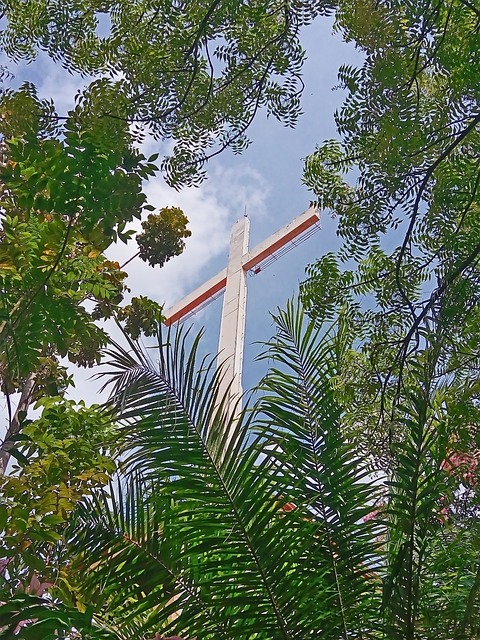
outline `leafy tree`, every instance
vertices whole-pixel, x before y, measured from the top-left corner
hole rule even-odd
[[[340,68],[340,85],[348,94],[336,117],[340,140],[323,143],[305,162],[305,183],[317,196],[319,205],[330,209],[338,218],[338,231],[345,244],[338,255],[329,254],[308,268],[301,295],[310,315],[319,322],[342,315],[352,324],[355,345],[335,383],[345,405],[343,428],[347,438],[358,443],[376,472],[393,474],[392,486],[405,493],[405,506],[397,514],[404,533],[387,539],[397,573],[386,591],[400,614],[391,609],[391,637],[408,638],[469,638],[478,635],[478,551],[467,531],[473,526],[478,508],[476,471],[480,438],[478,415],[478,260],[480,249],[478,205],[480,123],[478,45],[479,10],[471,2],[339,2],[336,27],[365,54],[362,66]],[[445,439],[443,469],[453,476],[442,495],[429,494],[442,505],[445,519],[436,535],[426,520],[416,534],[418,510],[412,504],[438,472],[430,466],[437,457],[429,415],[432,411]],[[405,449],[415,441],[428,458],[411,466],[409,484],[395,477],[395,469],[405,461]],[[415,407],[416,419],[402,417],[405,406]]]
[[[172,155],[164,159],[163,168],[169,181],[176,186],[196,183],[204,176],[202,168],[206,160],[227,147],[239,152],[247,146],[246,131],[260,106],[292,127],[300,112],[299,98],[302,86],[300,75],[304,54],[298,39],[300,28],[312,21],[315,16],[331,9],[332,3],[326,0],[312,2],[275,0],[268,3],[256,0],[247,3],[238,1],[200,0],[196,2],[153,2],[149,0],[81,1],[27,2],[13,0],[3,7],[5,26],[0,36],[0,45],[9,58],[33,60],[41,49],[70,71],[93,77],[86,90],[77,96],[77,102],[90,114],[107,119],[114,129],[121,120],[131,123],[140,138],[147,129],[158,139],[171,139],[176,142]]]
[[[176,207],[170,207],[162,210],[160,215],[156,215],[150,214],[142,224],[142,232],[135,237],[140,248],[137,254],[131,258],[129,261],[138,255],[152,266],[157,264],[161,267],[167,260],[176,255],[180,255],[183,251],[185,247],[184,238],[191,236],[191,232],[186,228],[188,221],[182,210]]]
[[[458,393],[468,402],[473,422],[476,418],[478,367],[478,261],[480,246],[478,205],[480,124],[478,44],[478,11],[472,3],[456,0],[448,5],[429,1],[412,3],[372,3],[355,1],[339,3],[336,25],[347,40],[353,40],[366,56],[360,68],[341,67],[340,82],[348,95],[336,118],[341,142],[330,141],[319,147],[305,162],[305,183],[317,194],[319,205],[330,209],[338,218],[338,231],[345,244],[339,256],[329,254],[310,267],[302,291],[307,310],[320,319],[333,316],[342,308],[347,308],[364,344],[362,384],[367,406],[378,396],[387,426],[392,404],[399,400],[404,376],[408,377],[409,358],[424,349],[425,341],[441,341],[442,353],[435,376],[457,374]],[[369,419],[357,399],[353,423]],[[358,178],[344,177],[353,168]],[[383,440],[393,437],[384,431]]]
[[[65,530],[79,501],[93,492],[101,492],[116,468],[108,449],[113,443],[114,428],[110,416],[98,406],[86,407],[84,403],[77,405],[60,397],[45,397],[37,402],[37,407],[42,409],[41,417],[33,421],[25,421],[22,435],[17,437],[17,448],[14,452],[18,459],[18,467],[0,480],[2,500],[0,504],[0,538],[2,543],[1,582],[1,599],[8,599],[19,592],[40,596],[48,589],[71,596],[75,586],[75,574],[71,574],[71,564],[66,548]]]
[[[103,146],[101,133],[106,120],[93,121],[90,128],[80,129],[74,113],[61,125],[52,125],[46,115],[49,105],[37,98],[34,87],[26,84],[20,92],[4,95],[0,110],[4,115],[4,136],[8,138],[7,159],[2,168],[0,248],[0,339],[2,346],[0,361],[1,388],[7,399],[9,414],[9,425],[0,459],[0,472],[4,473],[12,444],[11,438],[21,430],[21,423],[31,403],[41,396],[62,394],[72,380],[59,360],[66,357],[79,366],[91,366],[100,361],[100,348],[106,344],[107,333],[96,321],[116,314],[127,288],[124,281],[127,275],[117,263],[108,259],[104,252],[117,238],[126,242],[133,232],[126,229],[127,224],[154,207],[146,204],[141,181],[153,173],[155,166],[133,148],[126,123],[117,126],[117,136],[111,139],[108,149]],[[182,238],[189,235],[185,216],[178,210],[182,223],[172,227],[170,209],[166,208],[156,215],[157,226],[164,227],[163,241],[150,248],[149,261],[163,263],[183,248]],[[129,314],[142,326],[143,306]],[[21,394],[15,410],[10,399],[15,392]],[[156,304],[156,319],[160,318],[160,308]],[[94,313],[86,305],[94,303]]]

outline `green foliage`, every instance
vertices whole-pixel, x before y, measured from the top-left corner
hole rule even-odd
[[[43,398],[36,405],[43,410],[39,419],[24,422],[22,435],[17,436],[13,453],[19,462],[9,475],[1,479],[0,524],[1,555],[2,559],[0,599],[9,599],[15,593],[23,592],[41,596],[44,590],[67,594],[75,581],[70,578],[69,558],[66,552],[66,528],[79,502],[93,492],[100,492],[116,468],[108,449],[112,441],[113,429],[110,417],[97,406],[88,407],[58,398]]]
[[[117,238],[126,239],[125,225],[135,217],[140,217],[144,203],[140,180],[150,171],[148,163],[121,140],[113,140],[108,152],[97,144],[95,131],[80,131],[73,116],[54,131],[43,127],[41,120],[46,117],[44,104],[38,100],[32,87],[28,85],[17,94],[5,94],[0,105],[5,119],[4,136],[18,135],[8,140],[8,162],[2,168],[3,187],[1,193],[2,216],[0,236],[1,336],[4,354],[2,372],[4,391],[12,392],[29,373],[36,370],[44,357],[68,356],[72,362],[90,366],[99,359],[99,350],[106,340],[105,332],[95,325],[84,305],[85,300],[120,303],[123,295],[125,273],[100,253]],[[8,125],[14,121],[14,132]]]
[[[84,119],[104,119],[108,128],[125,121],[133,123],[137,137],[141,137],[147,128],[157,139],[171,139],[176,141],[172,156],[164,159],[162,166],[169,182],[178,187],[184,184],[196,184],[204,177],[203,166],[207,158],[228,147],[239,152],[249,144],[245,133],[260,106],[289,126],[294,125],[300,112],[299,97],[302,87],[300,75],[304,54],[299,42],[299,30],[319,14],[331,11],[332,3],[328,1],[265,2],[258,0],[248,2],[205,0],[194,2],[154,2],[147,0],[104,2],[81,1],[26,2],[14,0],[4,7],[5,26],[0,35],[0,47],[9,58],[33,60],[41,49],[69,71],[94,77],[86,89],[77,95],[82,130]]]
[[[157,171],[154,164],[134,149],[128,125],[125,121],[111,121],[77,106],[60,125],[51,103],[38,99],[34,86],[26,84],[17,92],[6,92],[0,96],[0,133],[4,139],[5,161],[1,168],[2,185],[0,191],[0,342],[2,349],[0,360],[1,389],[10,404],[10,395],[18,391],[21,395],[15,412],[9,403],[9,425],[0,458],[0,474],[5,470],[11,438],[22,429],[19,414],[27,411],[30,404],[41,395],[61,395],[72,381],[59,361],[64,357],[76,365],[90,367],[100,362],[101,348],[107,343],[107,332],[95,321],[115,316],[127,288],[124,282],[127,274],[118,263],[107,259],[103,252],[115,241],[127,241],[134,232],[126,227],[133,219],[140,219],[144,210],[151,210],[142,191],[142,181]],[[152,234],[143,237],[143,252],[149,252],[150,260],[164,262],[183,248],[182,238],[190,233],[185,229],[186,219],[180,210],[175,209],[167,224],[160,225],[164,234],[151,250],[147,247]],[[145,318],[140,321],[138,310],[129,305],[123,315],[135,329],[135,338],[144,326],[150,333],[162,317],[154,302],[143,300],[142,304],[148,308]]]
[[[335,424],[340,414],[324,377],[326,369],[315,367],[329,351],[330,340],[317,344],[319,332],[309,325],[303,338],[302,317],[287,316],[295,333],[291,340],[306,343],[301,357],[305,363],[312,355],[311,376],[317,381],[307,390],[299,385],[298,394],[310,392],[312,402],[322,401],[317,414],[305,421],[305,408],[299,407],[294,424],[265,419],[273,411],[285,419],[284,389],[255,408],[255,419],[245,414],[235,423],[217,390],[221,372],[214,372],[214,360],[196,360],[197,338],[189,354],[184,336],[170,334],[160,342],[158,366],[138,350],[134,355],[116,347],[110,362],[114,399],[120,404],[124,426],[123,475],[105,498],[95,495],[85,501],[71,525],[70,543],[78,576],[78,600],[95,604],[94,614],[109,627],[115,626],[120,638],[150,638],[156,633],[180,632],[183,637],[222,637],[289,638],[307,636],[322,630],[332,639],[342,632],[342,610],[338,611],[339,583],[347,605],[374,589],[375,580],[363,580],[366,570],[362,562],[374,553],[376,523],[356,523],[368,510],[364,503],[367,489]],[[307,455],[317,460],[317,474],[311,482],[303,473],[309,463]],[[348,503],[343,507],[331,490],[336,481],[341,483]],[[289,474],[304,451],[305,459],[295,478]],[[350,615],[347,624],[358,624]],[[345,539],[340,534],[344,522]],[[313,427],[317,438],[311,441]]]
[[[123,323],[124,330],[133,340],[137,340],[142,333],[147,336],[152,336],[158,334],[160,324],[163,319],[162,312],[163,307],[157,303],[143,296],[138,297],[132,297],[130,304],[126,305],[119,310],[117,316],[119,321]]]
[[[350,0],[339,3],[335,27],[366,54],[362,66],[340,68],[340,85],[348,94],[336,117],[341,142],[327,141],[306,160],[304,181],[317,196],[320,204],[331,209],[338,218],[338,232],[345,242],[339,256],[328,255],[309,267],[301,296],[309,312],[320,320],[335,317],[341,308],[355,326],[373,386],[379,390],[383,421],[389,421],[389,407],[396,402],[412,355],[423,350],[426,342],[443,344],[435,375],[458,373],[459,380],[478,380],[478,345],[473,336],[478,333],[479,313],[476,294],[479,285],[478,258],[480,251],[478,216],[480,94],[478,48],[478,12],[473,4],[457,0],[448,6],[425,2],[372,3],[365,0]],[[475,413],[475,400],[469,403],[469,413]]]
[[[457,0],[447,7],[429,2],[411,3],[373,3],[357,0],[339,3],[336,26],[348,40],[353,40],[365,54],[365,61],[360,68],[341,67],[340,84],[347,92],[346,101],[336,117],[341,143],[326,142],[305,163],[305,183],[317,194],[320,204],[330,208],[339,218],[339,233],[345,242],[341,260],[374,260],[372,253],[388,249],[390,265],[378,274],[370,289],[383,296],[383,306],[393,313],[409,317],[404,336],[406,350],[416,340],[420,327],[440,309],[460,326],[474,312],[470,302],[478,285],[477,261],[480,238],[478,234],[479,133],[478,14],[472,4]],[[310,269],[305,291],[313,311],[320,297],[315,294],[316,282],[323,280],[323,267]],[[358,277],[358,282],[346,283],[354,296],[366,278]],[[358,173],[358,178],[352,186],[344,176],[353,167]],[[391,251],[392,238],[402,238],[397,249]]]
[[[0,615],[0,638],[7,640],[14,638],[21,640],[54,640],[60,636],[67,637],[73,640],[117,640],[118,636],[114,632],[98,627],[92,619],[91,612],[83,613],[71,608],[61,605],[56,605],[49,600],[33,596],[18,595],[11,599],[8,604],[3,605]],[[22,624],[25,620],[27,615],[31,623],[25,626]]]
[[[336,334],[331,330],[321,338],[324,328],[305,322],[302,309],[297,309],[290,303],[286,311],[275,314],[276,336],[267,344],[263,358],[272,359],[274,364],[260,385],[265,394],[258,402],[257,410],[260,414],[259,430],[264,434],[269,456],[275,459],[292,502],[305,508],[315,526],[315,531],[309,552],[311,563],[324,571],[329,589],[322,597],[323,622],[319,628],[324,638],[348,638],[360,633],[371,624],[378,595],[379,579],[366,568],[378,562],[379,549],[374,536],[379,533],[378,523],[364,518],[372,511],[372,503],[379,499],[379,491],[367,481],[365,464],[344,437],[340,428],[342,411],[332,382],[339,372],[349,338],[340,326]]]
[[[340,70],[340,87],[346,91],[346,100],[335,117],[341,141],[326,141],[306,160],[304,182],[338,219],[338,232],[344,243],[339,255],[328,254],[309,267],[300,293],[309,313],[318,322],[343,317],[354,334],[335,382],[336,391],[345,403],[342,429],[346,438],[366,454],[371,469],[388,477],[388,491],[382,511],[389,522],[384,548],[390,569],[384,576],[384,628],[388,638],[475,638],[478,634],[478,554],[469,531],[478,509],[478,341],[479,313],[478,302],[480,240],[478,218],[480,96],[478,10],[473,3],[457,0],[451,3],[340,1],[336,15],[336,28],[364,53],[364,63],[357,68],[343,66]]]
[[[454,513],[450,512],[442,528],[434,539],[429,570],[425,575],[426,586],[424,597],[420,605],[423,611],[426,638],[456,638],[460,639],[478,636],[479,631],[478,622],[480,616],[479,605],[480,581],[480,566],[478,562],[478,545],[479,535],[477,518],[462,522]]]
[[[188,220],[182,210],[176,207],[167,207],[160,210],[158,214],[149,214],[146,220],[142,222],[142,232],[135,237],[140,249],[138,254],[142,260],[153,266],[158,264],[161,267],[171,258],[182,253],[185,247],[184,238],[191,237],[191,231],[186,228]]]
[[[27,135],[28,131],[19,138],[8,138],[8,153],[9,161],[2,171],[2,177],[5,184],[4,196],[10,205],[23,212],[25,216],[37,212],[53,215],[60,214],[77,227],[79,232],[96,246],[105,249],[132,219],[140,217],[145,198],[141,190],[141,180],[152,174],[154,170],[144,157],[122,141],[112,140],[111,148],[107,151],[97,139],[96,128],[85,130],[78,128],[74,111],[58,133],[62,135],[62,139],[50,137],[43,139]],[[40,101],[30,98],[39,108]]]
[[[266,344],[263,356],[273,363],[260,386],[263,395],[237,419],[219,393],[220,371],[215,371],[213,358],[198,359],[198,336],[190,348],[183,332],[160,336],[155,361],[131,344],[128,352],[114,344],[108,364],[113,404],[120,412],[122,444],[120,472],[108,491],[88,490],[70,520],[67,536],[70,589],[62,591],[63,605],[44,601],[38,619],[56,620],[66,605],[90,612],[101,630],[113,630],[119,640],[145,640],[171,633],[200,640],[242,638],[292,640],[305,637],[432,640],[475,639],[478,628],[478,464],[461,452],[476,428],[464,429],[459,390],[432,375],[442,352],[437,344],[430,344],[410,362],[411,374],[392,413],[392,424],[405,435],[391,440],[391,464],[375,476],[367,470],[369,462],[357,441],[345,436],[343,422],[348,413],[341,399],[346,396],[338,382],[351,355],[354,335],[347,318],[327,328],[305,317],[301,307],[292,304],[274,316],[276,336]],[[15,600],[0,609],[0,622],[17,605]],[[28,604],[38,606],[38,600],[30,597]]]

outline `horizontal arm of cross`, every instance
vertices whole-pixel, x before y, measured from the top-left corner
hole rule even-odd
[[[165,315],[165,324],[169,326],[203,305],[209,299],[222,291],[226,287],[227,273],[226,268],[187,296],[181,301],[169,309]]]
[[[252,250],[247,253],[242,261],[243,270],[248,271],[304,232],[307,229],[319,222],[319,210],[314,206],[312,206],[304,212],[295,218],[289,223],[260,243]]]
[[[319,210],[314,206],[310,206],[307,210],[279,230],[264,241],[260,243],[252,250],[245,253],[242,258],[240,266],[246,271],[251,269],[283,247],[319,221]],[[225,268],[219,273],[171,308],[165,314],[165,324],[169,326],[198,309],[211,298],[220,293],[225,288],[227,279],[227,269]]]

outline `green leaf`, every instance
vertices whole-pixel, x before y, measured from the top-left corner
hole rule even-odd
[[[6,505],[1,503],[0,504],[0,531],[5,531],[5,529],[8,517],[8,509]]]

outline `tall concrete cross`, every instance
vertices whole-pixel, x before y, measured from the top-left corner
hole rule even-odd
[[[227,267],[167,311],[165,323],[170,325],[185,318],[195,312],[207,302],[225,290],[219,342],[219,363],[223,363],[224,371],[220,391],[220,398],[228,391],[230,404],[233,407],[242,394],[242,375],[247,293],[246,277],[248,272],[258,273],[261,269],[261,264],[266,262],[282,249],[293,243],[309,229],[319,222],[319,210],[314,205],[250,251],[248,247],[250,221],[246,216],[238,220],[233,227],[231,235],[229,257]]]

